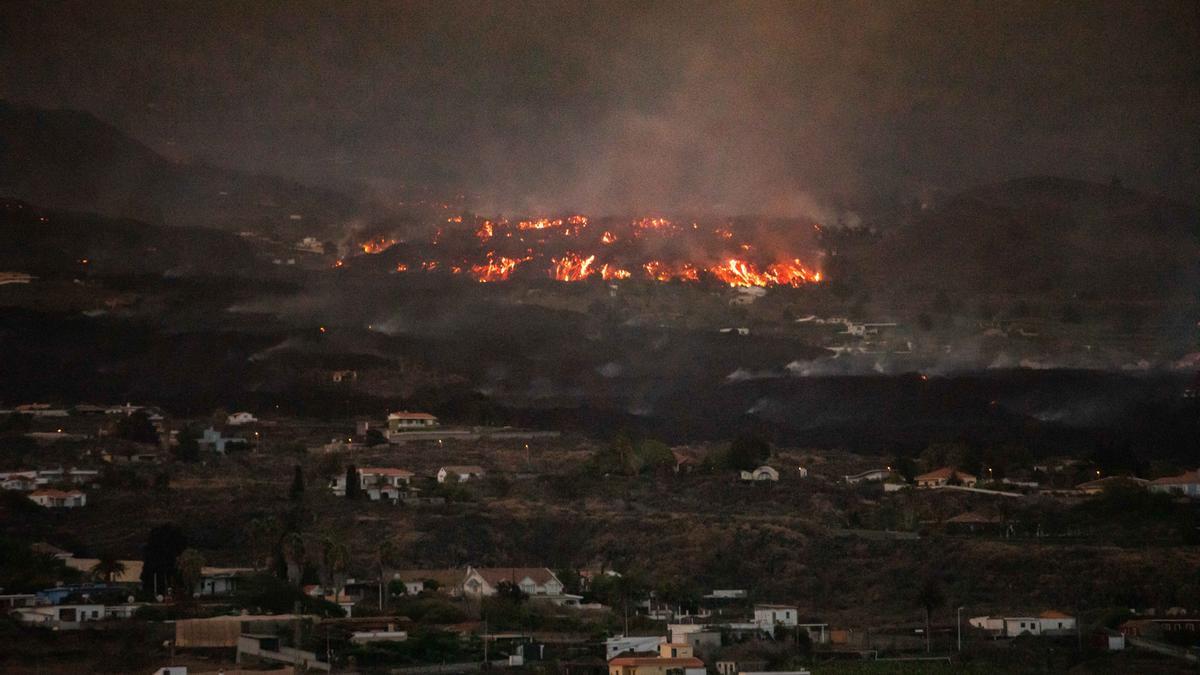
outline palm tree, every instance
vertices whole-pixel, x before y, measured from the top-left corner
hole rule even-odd
[[[350,562],[350,556],[348,548],[344,543],[336,542],[331,539],[325,539],[322,545],[322,554],[324,570],[330,585],[333,589],[335,598],[340,598],[341,585]]]
[[[285,535],[281,543],[281,551],[286,565],[288,581],[299,586],[302,576],[305,559],[305,543],[302,535],[296,532],[291,532]]]
[[[94,577],[109,583],[113,582],[115,578],[119,577],[125,573],[126,567],[124,563],[111,554],[104,554],[100,558],[96,565],[91,570]]]
[[[253,518],[246,527],[246,534],[252,557],[252,563],[255,569],[259,569],[261,563],[268,564],[264,561],[270,558],[270,543],[275,540],[278,527],[278,521],[272,517]]]
[[[931,615],[933,610],[944,604],[945,600],[936,578],[929,577],[923,585],[917,595],[917,601],[924,610],[925,620],[926,652],[931,653]]]
[[[395,540],[388,539],[381,542],[377,551],[377,561],[379,573],[380,595],[380,610],[385,607],[388,594],[385,588],[387,581],[387,571],[397,568],[402,562],[401,556],[402,552],[401,548]]]
[[[206,562],[203,555],[196,549],[188,548],[183,551],[176,560],[176,566],[185,591],[189,596],[194,593],[203,576],[203,569]]]

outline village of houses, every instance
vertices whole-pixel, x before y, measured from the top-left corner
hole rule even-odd
[[[873,547],[1011,542],[1019,546],[1086,537],[1077,527],[1016,517],[1029,502],[1072,508],[1119,494],[1140,494],[1194,514],[1200,495],[1200,473],[1194,468],[1160,476],[1108,475],[1085,459],[1053,456],[1006,468],[1001,478],[985,465],[974,473],[949,463],[904,471],[890,458],[804,450],[774,449],[759,465],[730,468],[713,462],[711,447],[676,447],[631,477],[612,471],[586,477],[581,473],[606,445],[539,429],[456,427],[427,413],[402,411],[329,423],[273,418],[268,412],[221,412],[199,420],[175,420],[152,406],[27,404],[4,412],[6,442],[17,438],[24,452],[5,454],[0,479],[5,498],[6,547],[36,562],[42,575],[5,574],[0,603],[11,623],[8,639],[27,635],[34,658],[18,649],[0,657],[5,672],[79,672],[95,668],[85,650],[135,626],[146,636],[127,672],[393,672],[428,675],[486,669],[591,675],[736,675],[838,671],[847,664],[918,664],[921,669],[981,667],[1016,643],[1037,651],[1045,645],[1146,667],[1194,668],[1200,653],[1200,603],[1125,607],[1117,620],[1097,618],[1096,606],[1036,604],[1037,590],[963,606],[943,588],[905,590],[918,599],[905,620],[864,607],[824,609],[809,598],[780,594],[777,580],[745,578],[739,583],[670,592],[629,566],[593,559],[567,568],[560,559],[463,560],[441,567],[407,566],[403,547],[383,543],[401,523],[426,515],[463,532],[436,534],[446,540],[472,535],[472,508],[518,508],[520,488],[555,475],[556,485],[586,480],[612,485],[637,479],[655,503],[635,517],[653,531],[656,506],[673,513],[694,484],[739,503],[838,503],[838,521],[821,524],[828,541]],[[207,541],[177,552],[164,573],[149,572],[153,534],[164,523],[188,532],[188,520],[207,518],[170,495],[213,494],[230,505],[257,500],[270,485],[279,514],[206,523]],[[328,535],[315,545],[307,532],[320,530],[324,510],[339,512],[339,527],[370,532],[363,537]],[[871,514],[895,508],[892,500],[909,500],[905,527]],[[281,604],[261,601],[263,583],[275,583],[293,593]],[[1164,550],[1194,573],[1195,545]],[[58,648],[67,652],[62,670],[46,669]],[[267,531],[265,553],[252,544],[255,527]],[[667,562],[640,560],[643,571]],[[33,525],[17,522],[36,509]]]

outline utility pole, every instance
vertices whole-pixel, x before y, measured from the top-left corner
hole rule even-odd
[[[960,654],[962,650],[962,633],[961,616],[964,608],[962,605],[957,608],[957,650]]]

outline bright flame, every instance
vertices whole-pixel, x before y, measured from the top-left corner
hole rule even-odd
[[[379,254],[397,243],[396,240],[381,237],[364,242],[360,245],[362,250],[366,254]]]
[[[752,263],[736,259],[729,259],[722,265],[711,268],[707,271],[720,280],[734,287],[789,285],[796,286],[820,281],[820,274],[810,271],[798,259],[769,265],[765,270],[761,271]]]
[[[551,259],[554,266],[551,272],[551,277],[559,281],[572,282],[585,280],[596,271],[592,266],[595,260],[595,254],[584,258],[573,252],[569,252],[559,259]]]
[[[616,237],[610,231],[605,231],[601,238],[601,242],[605,245],[611,245],[617,241]]]
[[[562,227],[565,222],[561,219],[550,220],[545,218],[531,221],[527,220],[518,222],[517,227],[521,230],[542,230]]]
[[[600,268],[600,273],[603,280],[619,280],[631,278],[631,273],[627,270],[615,267],[608,264],[603,264]]]
[[[486,264],[471,266],[471,272],[475,279],[481,283],[487,283],[507,280],[518,265],[532,258],[514,259],[501,256],[497,257],[493,252],[488,252]]]

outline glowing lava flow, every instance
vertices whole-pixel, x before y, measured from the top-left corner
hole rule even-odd
[[[518,265],[531,259],[530,258],[516,259],[499,256],[495,256],[493,252],[489,252],[486,264],[471,266],[471,272],[473,277],[481,283],[487,283],[507,280]]]
[[[394,239],[380,238],[369,240],[361,244],[362,251],[366,254],[378,254],[389,248],[398,242]]]
[[[722,265],[710,268],[708,272],[720,280],[734,287],[789,285],[796,286],[820,281],[820,273],[810,271],[797,260],[769,265],[765,270],[761,271],[752,263],[736,259],[729,259]]]
[[[699,272],[696,267],[688,263],[684,263],[678,266],[674,267],[661,261],[651,261],[644,264],[643,268],[649,278],[657,281],[664,282],[676,279],[691,282],[699,281]]]
[[[596,256],[592,255],[585,258],[574,252],[568,252],[561,258],[551,259],[554,266],[551,272],[551,277],[559,281],[572,282],[585,280],[597,270],[591,267],[595,260]]]

